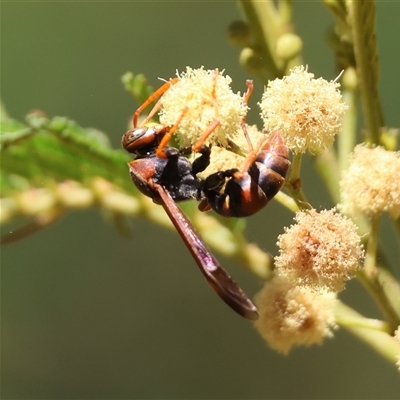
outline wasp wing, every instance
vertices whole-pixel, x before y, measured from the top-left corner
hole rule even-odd
[[[239,314],[247,319],[254,320],[258,319],[257,308],[253,303],[236,283],[221,266],[204,244],[197,234],[194,227],[182,212],[170,195],[169,192],[159,185],[155,185],[154,188],[160,196],[161,203],[166,212],[188,248],[205,278],[209,284],[221,298],[228,305]]]

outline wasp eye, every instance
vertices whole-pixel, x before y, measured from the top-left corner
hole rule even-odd
[[[135,128],[126,132],[122,139],[122,145],[128,152],[135,153],[139,150],[147,146],[152,145],[157,145],[157,138],[162,135],[163,132],[157,130],[158,126],[144,127]]]
[[[137,143],[138,139],[140,139],[145,133],[145,131],[141,128],[135,128],[135,129],[127,131],[122,138],[122,145],[126,150],[130,152],[138,148]]]

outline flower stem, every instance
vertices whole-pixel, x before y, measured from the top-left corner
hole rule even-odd
[[[286,185],[290,191],[294,200],[297,204],[300,209],[310,209],[311,207],[307,200],[305,195],[302,190],[302,182],[300,176],[302,158],[302,154],[294,154],[293,156],[291,169],[289,178],[286,183]]]
[[[400,353],[400,344],[391,335],[387,333],[385,324],[383,322],[374,320],[367,319],[357,312],[340,301],[338,301],[335,308],[336,320],[338,324],[366,343],[391,363],[395,364]]]
[[[333,149],[327,149],[321,154],[315,157],[315,162],[316,168],[319,174],[325,183],[334,202],[337,203],[340,201],[340,194],[339,187],[340,173],[338,165],[338,161],[335,153]]]
[[[381,268],[376,270],[378,275],[374,277],[368,276],[365,272],[365,270],[360,271],[357,275],[357,277],[376,302],[384,316],[392,331],[400,324],[400,305],[399,307],[400,298],[399,294],[400,289],[397,281],[386,269]],[[386,291],[383,284],[388,287],[390,291]]]
[[[390,334],[391,331],[389,325],[384,321],[376,319],[368,318],[364,317],[360,315],[356,315],[356,313],[348,312],[344,310],[343,303],[341,303],[337,310],[336,315],[336,321],[340,326],[345,327],[356,327],[363,328],[385,332]]]
[[[370,231],[368,239],[365,260],[364,264],[364,268],[365,274],[369,277],[373,277],[376,273],[376,257],[378,245],[378,237],[379,229],[380,215],[374,215],[371,219]]]
[[[356,140],[357,118],[357,98],[356,85],[346,85],[346,81],[348,81],[351,74],[351,72],[346,71],[344,81],[343,100],[348,105],[348,109],[344,116],[342,124],[342,132],[338,136],[338,159],[340,171],[347,169],[348,165],[348,155],[353,151]]]
[[[299,206],[293,198],[286,194],[281,191],[280,191],[275,195],[274,199],[291,211],[295,213],[299,210]]]
[[[271,78],[280,77],[282,74],[278,66],[277,61],[274,57],[274,48],[278,36],[279,24],[279,17],[273,1],[241,0],[240,3],[253,34],[255,37],[256,47]],[[266,85],[268,82],[262,82]]]
[[[349,13],[349,19],[352,29],[352,36],[359,80],[361,98],[367,129],[367,140],[375,144],[380,144],[380,128],[384,125],[378,89],[378,58],[376,45],[375,24],[375,1],[347,1],[347,5]]]

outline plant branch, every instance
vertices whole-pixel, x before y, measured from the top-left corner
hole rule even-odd
[[[379,70],[378,69],[378,58],[375,29],[375,1],[347,1],[348,12],[352,33],[359,83],[361,97],[367,128],[367,140],[377,145],[380,144],[380,128],[384,125],[381,106],[378,89]]]
[[[367,319],[357,312],[343,303],[338,301],[335,308],[336,320],[338,324],[366,343],[391,363],[394,365],[400,352],[400,344],[387,331],[387,326],[381,321]]]

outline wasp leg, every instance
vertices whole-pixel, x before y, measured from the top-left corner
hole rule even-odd
[[[149,97],[135,112],[133,118],[133,126],[137,128],[137,124],[139,117],[140,113],[153,102],[159,97],[163,95],[167,91],[171,85],[176,83],[180,79],[177,77],[172,79],[171,79],[163,84],[162,86],[149,96]],[[161,98],[153,108],[142,124],[144,126],[157,112],[161,106]]]

